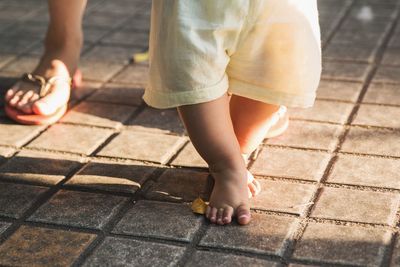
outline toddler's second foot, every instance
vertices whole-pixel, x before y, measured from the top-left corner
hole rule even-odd
[[[210,197],[210,201],[206,211],[206,217],[213,223],[222,225],[231,223],[232,217],[236,217],[239,224],[244,225],[248,224],[250,222],[251,218],[249,203],[247,179],[243,179],[247,176],[246,170],[240,171],[228,169],[227,170],[216,172],[210,172],[215,181],[213,190]]]

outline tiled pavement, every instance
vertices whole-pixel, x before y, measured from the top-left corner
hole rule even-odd
[[[85,86],[74,91],[68,114],[55,126],[19,126],[7,120],[0,108],[0,266],[112,266],[116,265],[159,266],[400,266],[400,43],[399,0],[319,0],[324,54],[324,72],[314,109],[291,111],[292,122],[289,130],[284,136],[265,142],[257,160],[250,165],[250,169],[262,183],[264,190],[258,198],[252,201],[254,220],[249,226],[241,227],[235,225],[220,227],[211,225],[202,218],[191,213],[188,204],[199,195],[206,198],[210,190],[210,180],[202,162],[187,138],[174,110],[159,111],[146,107],[141,99],[147,68],[146,64],[133,64],[130,59],[132,53],[146,50],[150,2],[137,0],[90,0],[84,23],[86,37],[81,66],[86,81]],[[41,43],[48,19],[44,0],[0,0],[0,85],[2,93],[22,72],[31,70],[42,51]]]

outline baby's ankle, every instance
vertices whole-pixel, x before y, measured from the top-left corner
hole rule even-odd
[[[222,160],[212,164],[209,164],[209,170],[211,174],[217,174],[229,172],[241,173],[245,173],[246,171],[246,166],[241,156],[237,159],[233,160]]]

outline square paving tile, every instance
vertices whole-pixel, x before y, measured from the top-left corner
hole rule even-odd
[[[211,181],[207,172],[202,172],[185,169],[168,169],[161,175],[156,183],[151,186],[146,194],[146,198],[158,200],[177,201],[183,201],[187,202],[192,201],[198,197],[205,199],[208,199],[211,188]]]
[[[347,120],[352,110],[354,105],[352,104],[337,102],[321,100],[317,100],[312,108],[304,109],[296,108],[294,109],[290,109],[290,118],[297,119],[302,119],[306,120],[327,122],[344,124]]]
[[[181,137],[169,135],[141,132],[127,130],[124,131],[115,138],[96,155],[102,156],[124,158],[149,161],[160,163],[166,163],[186,141],[186,137]]]
[[[357,31],[357,30],[366,31],[370,30],[373,31],[387,31],[389,28],[391,21],[387,20],[379,20],[381,21],[373,20],[361,20],[357,18],[351,17],[347,17],[343,22],[341,25],[339,30],[343,29],[347,31],[352,31],[350,30]]]
[[[340,45],[334,44],[328,46],[324,53],[324,59],[332,60],[347,61],[355,61],[359,62],[372,63],[376,56],[377,51],[377,47],[350,46],[346,45],[338,44]]]
[[[192,211],[189,205],[185,204],[169,203],[150,201],[139,201],[128,211],[117,225],[113,231],[115,233],[139,236],[147,236],[165,239],[171,239],[189,242],[192,240],[194,235],[201,225],[203,220],[203,216],[195,215]]]
[[[333,44],[340,44],[348,47],[355,46],[364,46],[367,44],[371,45],[380,46],[382,43],[383,39],[385,36],[385,32],[381,31],[370,31],[372,30],[366,31],[368,30],[362,31],[354,31],[350,30],[348,31],[342,30],[337,32],[330,42]]]
[[[94,239],[95,235],[92,234],[80,233],[69,231],[49,229],[26,226],[21,226],[13,235],[0,246],[0,264],[10,266],[70,266]]]
[[[128,198],[118,196],[106,195],[94,193],[69,191],[62,190],[58,192],[49,200],[38,209],[29,219],[30,221],[43,222],[89,228],[102,229],[109,220],[118,212],[122,205],[126,202]]]
[[[134,43],[134,46],[143,48],[143,49],[147,47],[149,42],[149,35],[147,32],[143,32],[124,30],[118,30],[120,31],[115,31],[102,40],[102,43],[107,44],[123,45],[127,45],[132,46]]]
[[[168,109],[164,110],[156,109],[150,107],[146,107],[135,119],[127,124],[127,125],[136,130],[155,132],[166,133],[173,133],[181,135],[185,132],[184,127],[180,120],[178,113],[175,109]]]
[[[400,67],[392,67],[386,66],[382,66],[378,68],[378,70],[373,79],[373,82],[386,83],[400,83]]]
[[[382,60],[382,64],[384,65],[399,66],[400,68],[400,48],[390,48],[386,50],[384,56]]]
[[[173,160],[171,164],[174,165],[180,166],[191,167],[208,168],[208,164],[203,160],[196,150],[191,142],[190,142],[183,148],[185,149],[181,150],[177,157]]]
[[[34,202],[45,192],[46,192],[48,188],[44,187],[26,185],[18,184],[6,183],[0,182],[0,215],[9,217],[14,218],[20,218],[27,209],[31,207]]]
[[[137,106],[143,103],[142,97],[144,90],[131,85],[113,84],[106,84],[103,88],[99,89],[92,95],[86,100],[90,101],[103,102],[109,103],[118,104],[132,105]]]
[[[150,17],[145,14],[140,14],[141,13],[138,14],[131,19],[133,20],[128,21],[123,27],[124,30],[131,30],[136,31],[149,32],[150,28]]]
[[[255,175],[273,176],[307,180],[318,181],[321,179],[330,159],[330,155],[325,152],[309,151],[269,147],[265,147],[259,155],[257,159],[251,167],[251,172]]]
[[[102,62],[117,63],[123,63],[128,64],[132,55],[133,52],[131,48],[122,47],[114,46],[108,46],[98,45],[94,47],[84,55],[84,58],[90,60],[94,60]],[[86,35],[85,38],[86,40]]]
[[[111,80],[114,82],[119,83],[124,83],[133,84],[138,87],[140,88],[144,88],[147,84],[148,78],[148,65],[146,64],[134,64],[128,66]]]
[[[28,56],[34,58],[39,58],[44,54],[45,48],[43,42],[38,42],[40,43],[35,43],[35,45],[31,46],[28,50],[24,52],[23,57]],[[85,35],[85,39],[81,50],[81,55],[82,55],[89,49],[92,44],[89,44],[89,43]],[[46,25],[50,22],[49,21],[45,21]],[[30,69],[31,72],[34,69]],[[18,67],[14,68],[17,69],[17,68]]]
[[[115,104],[100,103],[90,102],[83,102],[71,110],[63,117],[61,121],[71,123],[84,124],[92,126],[108,127],[113,128],[117,128],[121,126],[136,111],[136,107],[126,106]]]
[[[71,90],[71,95],[69,103],[71,107],[71,104],[75,104],[77,101],[81,100],[89,95],[90,95],[95,91],[101,86],[101,83],[97,82],[84,81],[83,84],[78,87],[73,88],[73,90]]]
[[[124,65],[123,63],[113,63],[87,59],[82,59],[80,66],[80,70],[82,71],[83,77],[85,77],[85,79],[90,80],[96,81],[105,82],[109,80],[117,73],[121,70],[123,69]]]
[[[400,118],[400,107],[383,106],[373,105],[369,105],[363,104],[365,105],[361,105],[357,113],[357,115],[352,124],[356,125],[375,126],[395,128],[400,128],[400,120],[395,118]]]
[[[335,264],[349,264],[355,266],[380,266],[383,259],[383,249],[390,243],[390,234],[384,230],[380,229],[338,225],[309,223],[301,239],[298,243],[294,252],[294,258],[299,259],[319,261]]]
[[[16,59],[17,55],[15,54],[10,53],[6,53],[0,52],[0,68],[1,68],[6,65],[12,61]]]
[[[2,222],[0,222],[0,235],[11,225],[10,223]]]
[[[155,169],[155,168],[148,166],[108,162],[91,162],[82,170],[71,178],[65,185],[71,186],[96,189],[115,192],[135,193],[143,184]]]
[[[317,99],[339,100],[352,102],[356,102],[362,88],[362,83],[356,82],[334,81],[321,80],[317,92]]]
[[[116,1],[117,5],[112,3],[106,2],[101,2],[101,4],[95,6],[94,9],[97,12],[118,18],[119,17],[126,17],[130,16],[135,15],[135,17],[141,14],[142,8],[142,3],[139,2],[141,1]],[[126,25],[130,21],[126,21],[122,24]]]
[[[89,155],[109,137],[114,132],[111,130],[82,126],[56,124],[27,146],[31,148],[38,148],[61,151]]]
[[[103,29],[105,28],[110,30],[117,27],[122,23],[128,19],[124,16],[118,16],[104,12],[99,12],[93,11],[95,12],[90,12],[90,15],[84,17],[83,24],[84,27],[91,26],[94,28],[98,28]]]
[[[331,188],[325,187],[314,208],[311,214],[312,217],[320,218],[346,220],[348,221],[392,225],[395,218],[396,212],[399,206],[400,194],[364,191],[360,191],[342,188]]]
[[[349,132],[341,148],[341,151],[348,152],[368,154],[379,155],[393,156],[400,157],[400,144],[399,140],[400,132],[399,130],[381,129],[367,129],[356,127],[352,127]]]
[[[400,48],[400,32],[396,32],[398,33],[393,34],[390,40],[389,45],[390,48]]]
[[[338,142],[338,139],[343,129],[342,126],[321,123],[301,121],[291,121],[288,130],[282,135],[278,137],[270,139],[266,142],[269,144],[280,145],[293,147],[317,149],[333,151],[335,149]]]
[[[398,170],[400,170],[400,160],[398,159],[377,158],[349,155],[339,155],[337,162],[335,163],[332,171],[327,180],[329,182],[334,183],[358,185],[381,187],[388,188],[400,189],[400,180],[398,177]]]
[[[312,197],[316,190],[317,189],[315,185],[295,183],[283,181],[277,181],[261,179],[258,179],[261,185],[262,190],[258,196],[250,200],[251,208],[259,209],[264,210],[268,210],[291,213],[298,214],[303,214],[304,212],[312,203],[310,203]]]
[[[393,251],[393,253],[392,257],[391,266],[400,266],[400,240],[398,235],[397,238],[397,242]]]
[[[222,227],[212,224],[200,242],[200,246],[214,247],[219,248],[226,248],[258,253],[281,255],[285,249],[285,244],[288,238],[292,236],[293,232],[297,226],[297,220],[292,218],[261,214],[252,214],[252,222],[249,224],[244,226],[240,226],[233,223]]]
[[[84,42],[87,43],[96,43],[99,41],[108,33],[109,29],[105,28],[102,28],[94,26],[84,25],[83,29],[84,35]],[[85,16],[88,17],[90,16]]]
[[[44,128],[43,126],[30,126],[15,124],[8,120],[4,120],[0,119],[0,145],[4,145],[20,147],[21,146],[28,142],[40,133]]]
[[[372,5],[370,6],[365,5],[369,2],[363,3],[365,2],[359,2],[354,6],[353,6],[351,11],[350,13],[350,17],[352,17],[359,18],[361,21],[361,13],[366,13],[366,8],[370,10],[373,14],[372,19],[374,22],[381,21],[393,21],[396,16],[397,13],[395,7],[396,9],[397,2],[395,1],[381,1],[380,2],[372,3]]]
[[[339,80],[352,81],[362,82],[365,80],[370,69],[370,66],[367,64],[355,63],[333,62],[324,62],[323,65],[322,78],[327,79]]]
[[[34,40],[33,41],[31,37],[23,37],[13,34],[15,35],[10,34],[12,35],[7,36],[7,38],[2,38],[2,42],[0,44],[0,50],[4,53],[8,53],[19,54],[26,51],[31,47],[35,45],[35,43],[39,42],[38,38]],[[10,14],[5,15],[10,17]]]
[[[4,166],[0,167],[0,179],[4,179],[12,181],[23,181],[25,182],[43,185],[55,185],[65,178],[72,171],[80,165],[81,159],[77,157],[39,152],[27,151],[23,151],[8,161]]]
[[[43,22],[38,21],[26,20],[28,21],[23,21],[13,25],[12,28],[13,33],[19,35],[17,36],[32,37],[32,41],[36,38],[40,40],[44,38],[46,33],[47,28],[47,24]]]
[[[187,266],[196,267],[210,266],[229,267],[236,267],[249,266],[254,267],[258,266],[271,267],[276,267],[280,266],[278,263],[266,260],[231,254],[225,254],[216,252],[206,251],[196,251],[192,256],[190,260],[186,264]]]
[[[363,99],[363,102],[367,103],[388,104],[396,105],[400,105],[400,97],[398,97],[400,94],[400,86],[391,84],[384,84],[372,83],[368,89],[368,90]]]
[[[9,147],[0,147],[0,157],[8,158],[9,157],[13,155],[15,151],[15,150]]]
[[[124,239],[122,239],[107,237],[104,241],[94,252],[88,259],[83,266],[110,266],[114,265],[123,266],[141,266],[145,267],[162,266],[176,266],[183,255],[186,248],[171,245]]]
[[[22,75],[23,73],[30,72],[34,69],[39,62],[40,58],[39,56],[31,56],[25,55],[22,57],[20,57],[3,68],[2,70],[6,72],[15,73],[19,75]]]

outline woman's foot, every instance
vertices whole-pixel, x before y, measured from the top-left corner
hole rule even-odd
[[[60,22],[51,24],[50,25],[45,45],[46,47],[45,52],[35,70],[31,74],[40,76],[47,80],[53,77],[58,77],[50,87],[47,94],[43,97],[39,96],[38,84],[21,80],[19,81],[6,92],[5,99],[6,105],[21,113],[42,115],[46,116],[54,113],[66,104],[69,100],[71,87],[70,83],[71,77],[75,72],[79,61],[83,38],[81,30],[76,26],[65,26],[66,30],[59,26]]]
[[[248,224],[251,219],[250,209],[249,204],[247,179],[243,179],[243,177],[247,177],[247,170],[237,170],[228,169],[216,172],[210,171],[215,181],[213,190],[210,197],[209,205],[207,208],[205,216],[209,219],[211,223],[222,225],[231,223],[233,217],[236,217],[239,224],[244,225]]]
[[[39,85],[22,80],[18,81],[15,85],[6,92],[5,99],[6,103],[11,107],[20,111],[26,114],[51,115],[68,102],[70,94],[70,82],[69,84],[70,76],[68,70],[62,62],[58,60],[49,61],[47,70],[41,73],[37,71],[32,74],[39,75],[47,79],[57,76],[61,82],[57,82],[50,86],[49,93],[45,96],[41,98],[39,95]]]
[[[70,95],[71,84],[67,82],[56,82],[50,87],[47,95],[41,98],[39,95],[38,85],[26,81],[20,80],[6,92],[5,99],[7,105],[26,114],[51,115],[68,102]],[[39,64],[32,74],[44,77],[46,80],[56,76],[59,77],[58,81],[69,81],[71,76],[70,73],[76,70],[77,62],[79,58],[80,47],[75,47],[73,51],[62,51],[57,53],[51,52],[46,53],[42,58]]]

